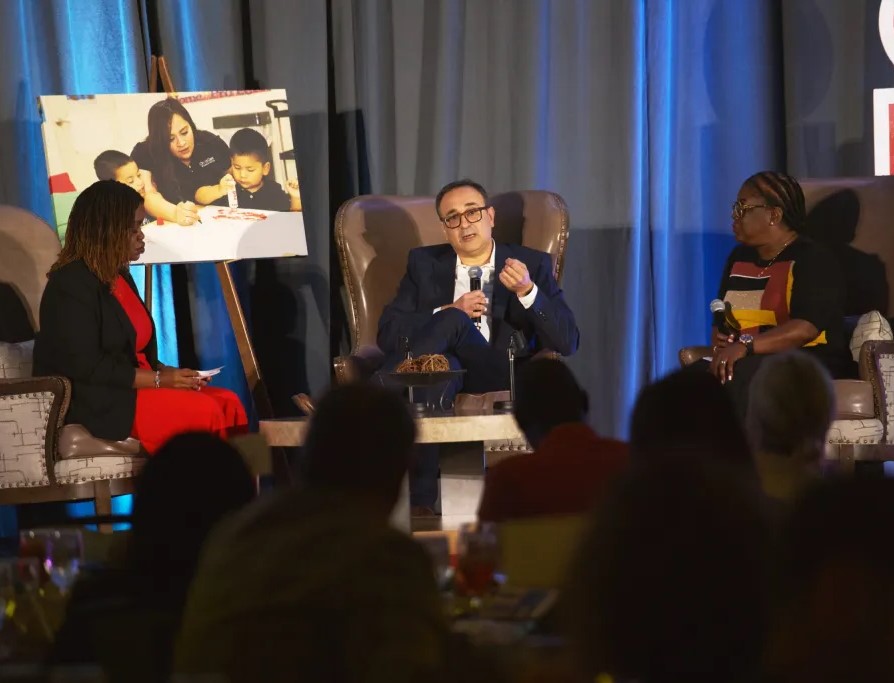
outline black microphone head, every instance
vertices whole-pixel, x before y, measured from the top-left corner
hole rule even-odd
[[[479,266],[473,266],[469,268],[470,286],[470,291],[476,291],[481,289],[481,280],[483,272],[482,268]]]
[[[710,302],[709,308],[712,313],[716,313],[725,311],[726,306],[724,302],[719,299],[715,299]]]

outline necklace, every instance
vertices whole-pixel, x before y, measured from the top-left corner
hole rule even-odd
[[[769,268],[773,265],[776,260],[787,247],[797,238],[797,234],[786,241],[779,250],[759,272],[758,277],[762,277]]]

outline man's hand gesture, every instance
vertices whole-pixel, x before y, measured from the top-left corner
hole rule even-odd
[[[471,318],[483,316],[485,314],[488,302],[484,293],[482,290],[474,290],[466,293],[459,297],[451,306],[462,311]]]
[[[507,258],[504,266],[499,275],[499,279],[506,288],[515,293],[520,297],[524,296],[531,292],[533,285],[526,265],[522,261],[515,259]]]

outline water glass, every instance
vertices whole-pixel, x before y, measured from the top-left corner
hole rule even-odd
[[[499,552],[497,531],[494,524],[478,522],[463,524],[460,528],[457,544],[458,559],[456,581],[458,591],[468,596],[479,597],[490,591],[493,587],[494,575],[498,560]]]
[[[83,538],[79,529],[33,529],[20,532],[20,556],[25,557],[36,557],[41,564],[45,576],[64,594],[68,592],[77,578],[83,559]]]
[[[28,615],[34,613],[35,597],[38,592],[40,577],[40,567],[36,558],[0,558],[0,660],[8,660],[16,654],[29,634],[28,628],[29,624]],[[52,635],[48,628],[39,629],[38,637],[45,636],[47,643]],[[42,613],[36,616],[41,627],[46,625]]]

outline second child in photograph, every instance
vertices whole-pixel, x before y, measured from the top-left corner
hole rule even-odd
[[[269,147],[266,139],[261,133],[250,128],[243,128],[234,133],[230,142],[230,173],[235,182],[236,198],[239,209],[257,209],[273,211],[302,211],[298,180],[286,180],[286,192],[270,175],[272,165]],[[215,205],[229,206],[228,196],[224,196],[214,202]]]

